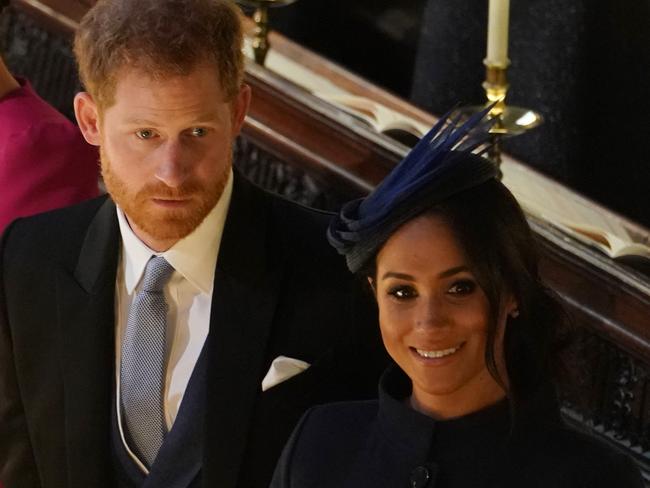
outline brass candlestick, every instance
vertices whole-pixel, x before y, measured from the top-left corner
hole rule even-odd
[[[500,144],[503,137],[519,135],[541,124],[544,120],[540,114],[530,109],[506,105],[506,98],[509,87],[507,80],[507,70],[508,64],[500,65],[488,64],[486,59],[486,78],[482,85],[486,92],[487,101],[485,105],[464,107],[460,109],[467,116],[485,109],[489,105],[494,104],[487,116],[497,119],[490,131],[494,136],[493,145],[488,155],[495,164],[500,165],[501,161],[501,153]]]
[[[254,31],[253,44],[252,42],[255,62],[263,66],[270,46],[268,39],[269,27],[269,20],[268,11],[269,7],[285,6],[293,3],[297,0],[237,0],[237,2],[245,6],[255,8],[253,19],[256,26]]]

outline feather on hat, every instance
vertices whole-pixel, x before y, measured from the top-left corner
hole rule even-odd
[[[481,184],[497,176],[498,170],[494,164],[482,156],[490,145],[491,138],[489,131],[495,119],[484,119],[491,106],[475,114],[458,127],[460,115],[450,117],[451,112],[441,118],[410,152],[368,196],[346,203],[330,224],[327,234],[329,242],[341,254],[345,255],[348,268],[356,273],[380,248],[397,228],[438,203],[456,194]]]

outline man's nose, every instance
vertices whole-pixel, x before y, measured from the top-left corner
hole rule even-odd
[[[176,188],[182,185],[187,178],[189,173],[189,169],[187,149],[183,147],[182,143],[177,140],[168,140],[159,147],[159,155],[158,153],[159,163],[156,172],[156,178],[163,182],[168,186],[172,188]]]

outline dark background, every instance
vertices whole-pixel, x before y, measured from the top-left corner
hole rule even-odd
[[[650,31],[650,0],[511,0],[509,103],[535,109],[545,116],[545,125],[505,143],[507,152],[591,198],[643,225],[650,227]],[[456,104],[483,104],[484,57],[486,46],[487,0],[300,0],[293,5],[271,10],[272,26],[289,37],[433,113],[440,115]]]

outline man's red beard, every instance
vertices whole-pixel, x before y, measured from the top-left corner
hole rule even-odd
[[[135,226],[154,240],[177,240],[187,236],[201,223],[217,203],[222,194],[229,176],[231,161],[226,164],[223,173],[213,180],[203,185],[194,180],[187,181],[177,188],[171,188],[161,182],[148,183],[138,190],[133,191],[124,180],[112,172],[111,163],[104,151],[100,148],[102,174],[106,188],[114,201],[125,213],[132,227]],[[182,208],[162,208],[154,203],[152,199],[190,199],[190,203]]]

